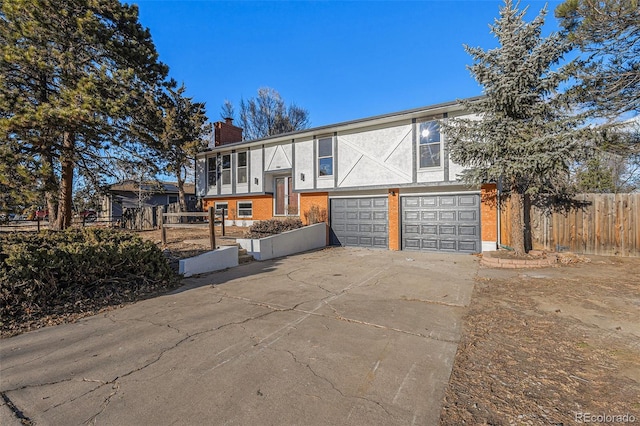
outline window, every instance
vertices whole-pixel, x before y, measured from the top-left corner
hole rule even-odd
[[[323,138],[318,141],[318,166],[319,176],[333,176],[333,138]]]
[[[208,157],[207,160],[207,167],[208,185],[211,186],[215,186],[217,181],[217,158],[218,157],[214,156],[212,157]]]
[[[298,216],[298,194],[293,192],[293,179],[290,177],[277,177],[275,180],[275,207],[274,211],[275,215],[283,215]]]
[[[419,123],[419,144],[420,168],[438,167],[441,165],[440,158],[441,147],[440,126],[438,122],[434,121]]]
[[[176,195],[169,195],[168,198],[168,203],[170,204],[177,203],[179,201],[179,197]]]
[[[237,152],[237,183],[247,183],[247,152],[246,151],[242,152]]]
[[[231,154],[225,154],[220,158],[222,158],[221,165],[221,184],[226,185],[231,184]]]
[[[237,216],[240,217],[251,217],[252,215],[252,203],[251,201],[247,202],[240,202],[240,200],[237,204]]]
[[[214,208],[216,214],[220,214],[224,213],[221,211],[224,209],[224,212],[225,217],[227,217],[229,212],[228,205],[228,203],[226,202],[215,202]]]

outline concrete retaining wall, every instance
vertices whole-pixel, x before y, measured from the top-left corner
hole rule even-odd
[[[327,236],[327,225],[324,223],[319,223],[260,239],[236,239],[237,243],[257,260],[261,261],[319,248],[326,246]]]
[[[179,261],[179,273],[187,277],[197,274],[205,273],[224,269],[232,267],[238,266],[238,247],[234,245],[221,247],[213,251],[208,252],[192,258],[184,259]]]

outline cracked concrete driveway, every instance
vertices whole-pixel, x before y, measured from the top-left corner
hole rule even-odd
[[[261,263],[253,263],[219,273],[185,280],[185,286],[175,292],[69,324],[39,330],[1,341],[0,424],[7,425],[26,423],[49,425],[103,424],[112,425],[155,424],[246,424],[437,425],[440,408],[461,333],[461,318],[470,301],[478,261],[472,256],[331,248]]]

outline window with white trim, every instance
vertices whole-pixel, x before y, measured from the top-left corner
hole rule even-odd
[[[426,122],[419,123],[418,136],[419,134],[419,167],[422,168],[441,167],[441,141],[440,126],[437,121],[428,121]]]
[[[221,184],[226,185],[231,184],[231,154],[223,154],[221,157]]]
[[[237,216],[240,217],[252,217],[252,201],[238,201],[237,204]]]
[[[208,186],[216,186],[217,180],[217,156],[207,157],[207,174]]]
[[[228,205],[228,203],[226,202],[215,202],[214,208],[216,214],[220,214],[224,213],[221,211],[224,209],[224,212],[225,217],[227,217],[229,212]]]
[[[172,204],[180,202],[179,201],[179,197],[176,195],[168,195],[168,204]]]
[[[236,169],[237,183],[241,184],[243,183],[247,183],[247,151],[237,152],[237,164]]]
[[[323,138],[318,140],[318,176],[333,176],[333,138],[329,137],[330,138]]]

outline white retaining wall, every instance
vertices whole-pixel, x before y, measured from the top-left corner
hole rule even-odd
[[[234,245],[221,247],[213,251],[208,252],[192,258],[184,259],[179,261],[179,273],[187,277],[197,274],[205,273],[224,269],[232,267],[238,266],[238,247]]]
[[[257,260],[261,261],[319,248],[326,246],[327,236],[327,225],[324,223],[318,223],[260,239],[236,239],[237,243]]]

